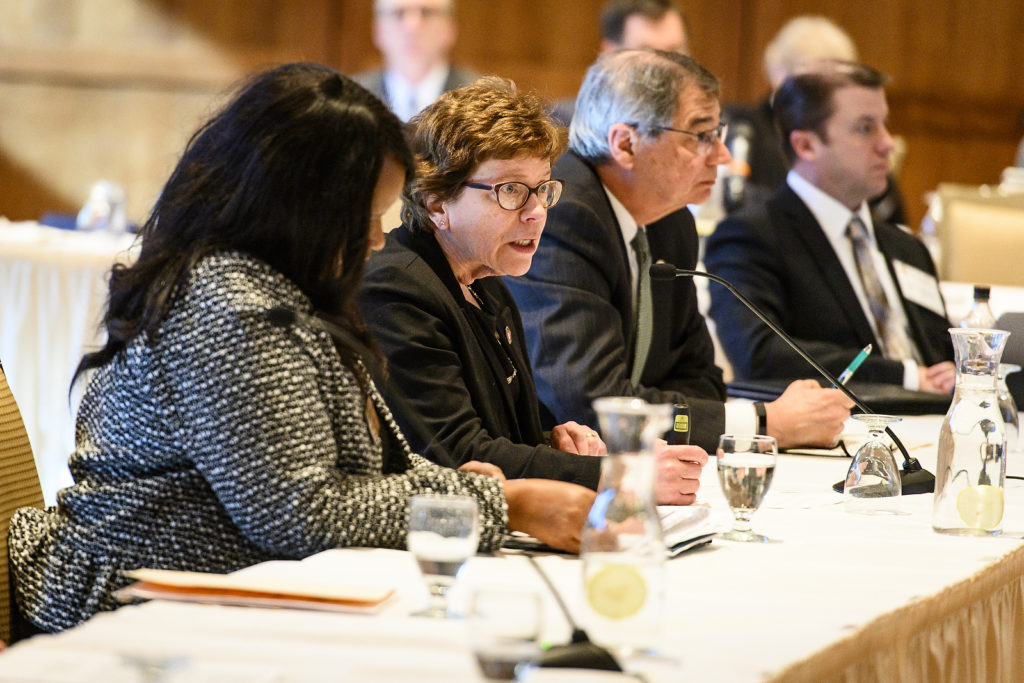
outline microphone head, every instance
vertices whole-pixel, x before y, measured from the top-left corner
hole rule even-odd
[[[290,327],[296,323],[297,316],[295,311],[285,307],[279,306],[270,309],[266,311],[267,318],[271,324],[281,327]]]
[[[754,135],[753,127],[745,120],[740,120],[729,124],[729,130],[732,134],[730,137],[734,139],[738,138],[751,139]]]
[[[662,281],[674,279],[677,276],[676,267],[672,264],[661,261],[650,265],[649,273],[652,280],[658,280]]]

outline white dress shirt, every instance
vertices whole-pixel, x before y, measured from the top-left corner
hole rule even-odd
[[[842,266],[876,338],[880,338],[856,264],[851,242],[846,232],[853,214],[857,215],[865,226],[871,246],[871,255],[881,284],[890,306],[893,324],[900,326],[905,331],[909,342],[914,345],[903,303],[891,275],[886,259],[877,246],[870,211],[866,202],[862,202],[859,208],[854,212],[793,170],[787,174],[787,183],[810,210],[830,243]],[[916,391],[919,387],[918,364],[912,359],[900,359],[904,365],[904,376],[903,387]]]
[[[606,186],[602,185],[608,197],[627,249],[628,258],[632,281],[633,305],[635,310],[638,294],[638,261],[637,256],[631,245],[639,227],[635,220],[626,208]],[[756,432],[757,424],[757,418],[756,413],[747,401],[737,401],[725,403],[725,433],[740,434],[752,434]],[[656,328],[654,334],[658,333]]]
[[[399,74],[388,70],[384,72],[383,79],[389,105],[398,118],[406,122],[436,100],[444,92],[444,85],[449,73],[449,65],[439,65],[432,70],[419,82],[415,84],[410,83]]]

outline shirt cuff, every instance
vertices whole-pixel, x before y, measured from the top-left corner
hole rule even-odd
[[[902,361],[904,365],[904,372],[903,387],[908,390],[912,390],[916,391],[920,389],[919,379],[918,364],[913,360],[908,359]]]
[[[730,401],[725,404],[725,433],[734,434],[755,434],[757,429],[757,418],[753,405],[745,401]]]

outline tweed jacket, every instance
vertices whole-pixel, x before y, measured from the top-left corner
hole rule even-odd
[[[140,335],[91,377],[78,413],[75,450],[68,461],[76,484],[58,493],[58,505],[45,510],[23,508],[11,519],[10,550],[18,602],[29,621],[47,632],[71,627],[98,611],[117,607],[113,592],[128,582],[120,571],[141,567],[224,573],[270,559],[299,559],[326,549],[343,546],[404,547],[408,498],[422,491],[475,496],[481,506],[481,550],[498,546],[505,530],[506,510],[501,485],[495,479],[441,468],[412,453],[361,364],[352,369],[344,364],[329,334],[313,324],[277,325],[267,311],[278,306],[311,314],[311,304],[295,284],[263,262],[242,255],[220,253],[201,259],[178,288],[168,313],[155,335]]]

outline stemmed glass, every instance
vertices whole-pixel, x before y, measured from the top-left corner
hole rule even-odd
[[[899,513],[902,490],[899,468],[884,434],[886,426],[901,421],[899,417],[876,414],[856,414],[853,418],[867,425],[870,436],[853,457],[844,486],[844,507],[846,511],[869,514]]]
[[[733,529],[719,535],[722,539],[743,542],[768,542],[768,537],[753,532],[750,521],[752,515],[760,506],[773,478],[778,450],[776,438],[763,435],[726,435],[720,437],[717,454],[717,473],[724,494],[734,517]]]
[[[476,552],[480,534],[477,501],[471,497],[428,494],[412,496],[410,503],[407,543],[407,548],[416,558],[430,593],[430,602],[427,608],[414,615],[438,618],[450,617],[447,595],[465,561]]]
[[[541,629],[542,607],[540,596],[535,591],[505,587],[499,588],[484,587],[476,590],[472,595],[469,615],[470,637],[480,671],[487,680],[513,680],[519,678],[540,654],[539,638]]]

